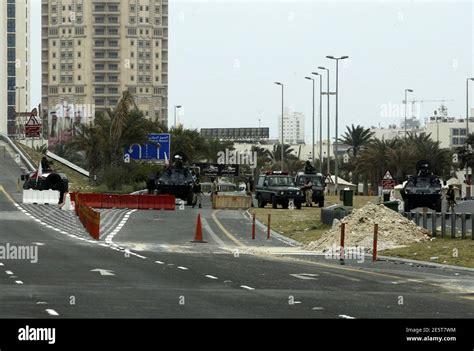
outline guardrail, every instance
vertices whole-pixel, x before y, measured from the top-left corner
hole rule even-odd
[[[19,155],[23,162],[29,169],[29,171],[33,171],[32,172],[36,170],[36,168],[29,160],[24,154],[6,134],[2,133],[0,133],[0,138],[6,141],[15,152]]]

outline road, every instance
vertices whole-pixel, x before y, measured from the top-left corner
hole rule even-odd
[[[87,236],[70,213],[46,206],[22,206],[15,185],[19,169],[11,157],[2,158],[0,177],[0,246],[21,247],[33,245],[38,247],[38,259],[35,264],[28,260],[0,259],[0,318],[202,318],[340,318],[474,318],[474,273],[460,270],[441,269],[388,262],[347,262],[343,267],[335,260],[329,260],[277,238],[266,239],[266,233],[258,227],[256,240],[251,240],[251,222],[242,211],[214,211],[207,206],[201,210],[187,208],[174,211],[109,211],[105,216],[107,224],[100,241],[96,242]],[[193,243],[197,213],[202,214],[205,243]]]

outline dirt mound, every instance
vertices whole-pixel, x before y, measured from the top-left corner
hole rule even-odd
[[[429,231],[423,228],[417,227],[415,223],[407,219],[398,213],[381,204],[379,205],[368,203],[364,207],[354,210],[352,214],[344,218],[341,222],[346,223],[345,246],[362,247],[368,252],[372,251],[374,224],[379,224],[378,239],[378,251],[405,246],[411,243],[418,242],[429,239]],[[314,241],[305,246],[309,250],[326,250],[330,248],[334,245],[338,246],[340,243],[340,226],[338,222],[332,229],[324,233],[319,240]]]

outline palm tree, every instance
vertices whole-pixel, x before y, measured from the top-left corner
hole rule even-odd
[[[350,150],[352,154],[352,159],[350,163],[346,168],[352,168],[353,176],[353,183],[357,185],[359,184],[359,173],[357,169],[358,156],[363,149],[368,145],[372,138],[374,134],[370,129],[364,127],[359,125],[355,126],[352,123],[351,127],[346,126],[346,131],[343,136],[338,140],[342,143],[350,146]]]
[[[278,144],[273,146],[273,150],[269,153],[270,158],[274,163],[281,162],[281,144]],[[283,149],[284,159],[287,160],[294,160],[299,158],[293,154],[294,150],[292,149],[290,145],[283,145]]]

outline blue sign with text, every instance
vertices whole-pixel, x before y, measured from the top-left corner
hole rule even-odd
[[[166,159],[170,160],[170,152],[171,138],[170,134],[149,134],[148,137],[149,142],[146,145],[134,144],[125,150],[126,155],[129,155],[130,158],[136,160],[156,160],[165,161]]]

